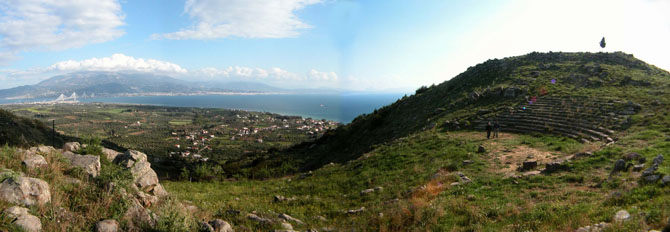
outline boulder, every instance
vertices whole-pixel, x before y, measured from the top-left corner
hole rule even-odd
[[[28,213],[28,209],[22,207],[14,206],[4,210],[4,214],[13,221],[13,223],[24,229],[25,231],[30,232],[38,232],[42,230],[42,225],[40,219],[37,217]]]
[[[617,212],[616,213],[613,219],[613,221],[616,223],[621,223],[626,221],[630,219],[631,217],[631,215],[625,210],[621,210]]]
[[[4,180],[0,186],[0,199],[12,203],[26,206],[39,205],[43,205],[51,200],[49,185],[44,181],[40,179],[19,176],[17,177],[10,177]]]
[[[31,169],[49,166],[45,158],[41,155],[31,155],[23,160],[22,163],[26,168]]]
[[[653,175],[658,168],[658,165],[654,164],[653,165],[642,172],[642,176],[646,176]]]
[[[98,177],[101,167],[100,160],[100,156],[90,155],[80,155],[67,151],[62,154],[73,166],[82,168],[86,173],[93,177]]]
[[[588,157],[592,155],[592,153],[590,152],[579,152],[581,153],[577,153],[572,157],[576,159],[579,158]]]
[[[662,179],[661,180],[661,184],[664,186],[670,186],[670,175],[664,175]]]
[[[137,199],[131,197],[130,202],[130,206],[124,215],[124,217],[128,222],[129,231],[140,231],[140,225],[148,225],[152,227],[155,226],[156,221],[152,215],[152,212],[148,209],[144,208]]]
[[[280,213],[279,218],[289,222],[294,222],[298,224],[303,224],[305,223],[300,220],[295,218],[287,214],[281,214]]]
[[[55,151],[57,150],[53,147],[51,146],[47,146],[41,145],[37,147],[33,147],[29,149],[31,151],[36,153],[49,154],[57,152]]]
[[[290,223],[286,222],[283,222],[282,221],[281,226],[284,231],[293,231],[293,227]]]
[[[296,197],[286,197],[278,195],[275,195],[273,199],[275,203],[276,202],[282,202],[287,201],[285,202],[292,201],[296,200]]]
[[[69,143],[65,143],[63,147],[63,151],[66,151],[75,152],[81,148],[81,147],[80,143],[76,142],[67,142]]]
[[[532,170],[536,168],[538,164],[536,160],[527,160],[529,161],[524,161],[522,164],[521,171],[523,171]]]
[[[478,148],[477,152],[480,153],[485,153],[486,151],[485,147],[483,145],[479,145]]]
[[[116,220],[108,219],[106,220],[98,221],[96,224],[96,231],[99,232],[115,232],[119,231],[119,224]]]
[[[643,170],[645,165],[643,164],[638,164],[633,166],[633,171],[634,171],[638,172]]]
[[[110,161],[114,161],[117,156],[123,154],[112,149],[104,148],[103,147],[102,152],[106,159]]]
[[[458,172],[455,174],[459,177],[460,181],[460,182],[467,183],[471,182],[472,180],[463,173],[462,172]]]
[[[233,232],[232,226],[227,222],[220,219],[215,219],[208,222],[202,222],[203,231],[204,230],[208,232]]]
[[[626,162],[622,159],[618,159],[615,163],[612,171],[613,173],[623,171],[627,170],[626,169]]]
[[[159,187],[159,181],[157,175],[153,169],[151,169],[150,164],[147,160],[147,156],[143,153],[138,151],[132,150],[128,150],[123,155],[119,155],[115,158],[114,163],[118,164],[124,167],[129,169],[132,174],[134,178],[134,184],[141,190],[147,192],[153,192],[154,188]],[[161,185],[158,190],[155,191],[156,193],[163,194],[164,190]]]

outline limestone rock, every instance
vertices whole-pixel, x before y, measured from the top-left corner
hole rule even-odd
[[[633,166],[633,171],[639,172],[640,171],[644,169],[644,164],[638,164]]]
[[[653,164],[657,165],[661,165],[664,159],[663,155],[661,154],[660,154],[657,156],[652,160]]]
[[[289,222],[294,222],[298,224],[303,224],[305,223],[300,220],[295,218],[287,214],[281,214],[280,213],[279,218],[285,220]]]
[[[561,171],[569,169],[567,168],[569,167],[561,162],[550,162],[552,163],[547,163],[544,172],[549,173]]]
[[[55,153],[56,151],[56,149],[54,147],[50,146],[41,145],[37,147],[33,147],[29,149],[30,151],[38,153],[47,154]]]
[[[290,223],[286,222],[282,222],[281,225],[282,229],[286,230],[287,231],[291,231],[293,230],[293,226]]]
[[[662,181],[661,179],[661,184],[665,186],[670,186],[670,175],[667,175],[663,176]]]
[[[44,181],[40,179],[18,176],[20,177],[11,177],[4,180],[0,186],[0,199],[4,200],[11,203],[25,205],[23,206],[42,205],[50,201],[51,197],[48,184]]]
[[[103,147],[102,152],[106,159],[110,161],[114,161],[117,156],[123,154],[112,149],[104,148]]]
[[[75,152],[81,148],[81,147],[80,143],[76,142],[67,142],[69,143],[65,143],[63,147],[63,151],[66,151]]]
[[[485,153],[486,151],[485,147],[483,145],[479,145],[478,148],[477,152],[480,153]]]
[[[98,177],[101,167],[100,160],[100,156],[90,155],[79,155],[68,151],[63,153],[63,156],[70,161],[73,166],[82,168],[86,173],[93,177]]]
[[[262,223],[272,223],[273,221],[271,219],[260,217],[255,214],[251,213],[250,213],[248,214],[247,215],[247,219],[257,222]]]
[[[99,232],[115,232],[119,231],[119,224],[116,220],[108,219],[106,220],[100,221],[96,223],[96,231]]]
[[[276,202],[282,202],[287,201],[285,202],[292,201],[296,200],[296,197],[286,197],[278,195],[275,195],[273,199],[275,203]]]
[[[220,219],[215,219],[208,222],[203,222],[201,223],[204,230],[210,232],[233,232],[232,226],[227,222]]]
[[[116,163],[124,167],[129,168],[134,178],[134,184],[141,190],[147,192],[151,192],[159,185],[159,181],[157,175],[153,169],[151,169],[150,164],[147,160],[147,156],[143,153],[138,151],[132,150],[128,150],[122,155],[117,156],[114,161]],[[161,185],[156,192],[160,194],[164,193]]]
[[[29,169],[44,167],[48,166],[48,164],[46,160],[43,156],[39,155],[31,155],[23,160],[22,163],[25,166]]]
[[[613,219],[614,222],[619,223],[629,220],[631,217],[631,215],[625,210],[619,210],[615,215]]]
[[[131,202],[130,206],[124,215],[124,219],[128,220],[130,231],[140,231],[139,228],[140,225],[144,225],[155,226],[156,222],[150,210],[143,207],[137,199],[131,198]]]
[[[662,177],[659,175],[646,175],[648,176],[644,176],[643,179],[645,182],[651,184],[651,183],[655,183]]]
[[[345,213],[350,214],[357,214],[362,212],[365,211],[365,207],[360,207],[362,208],[349,210]]]
[[[383,187],[377,187],[373,188],[367,189],[361,191],[360,194],[360,195],[364,195],[378,191],[382,191],[383,189]]]
[[[23,207],[13,206],[14,207],[7,208],[4,212],[6,216],[13,220],[13,223],[21,227],[26,231],[31,232],[38,232],[42,230],[42,225],[40,219],[37,217],[28,213],[28,209]]]

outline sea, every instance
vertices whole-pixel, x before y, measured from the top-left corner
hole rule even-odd
[[[305,118],[324,119],[345,123],[349,123],[359,115],[370,113],[379,108],[391,104],[405,95],[405,93],[353,93],[349,94],[267,94],[245,95],[205,95],[183,96],[141,96],[89,98],[79,99],[80,102],[90,102],[138,104],[167,106],[184,107],[215,108],[236,109],[241,110],[278,113],[276,114],[301,116]],[[27,102],[26,100],[16,101],[0,99],[0,104]],[[35,98],[29,101],[36,101]]]

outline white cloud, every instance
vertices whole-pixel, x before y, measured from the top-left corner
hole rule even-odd
[[[119,37],[125,33],[119,27],[124,25],[124,17],[118,0],[100,0],[90,1],[68,0],[2,0],[0,4],[0,62],[14,59],[19,52],[41,50],[61,50],[79,47],[89,44],[105,42]]]
[[[233,37],[250,38],[277,38],[294,37],[299,34],[299,30],[311,28],[311,26],[301,21],[294,12],[307,6],[321,2],[321,0],[186,0],[184,12],[196,23],[189,28],[184,28],[179,31],[165,34],[154,34],[152,38],[157,39],[161,38],[170,39],[213,39]]]
[[[311,79],[315,80],[332,81],[337,81],[338,79],[338,77],[336,73],[334,72],[321,72],[313,69],[309,71],[308,75]]]
[[[115,54],[109,57],[99,58],[94,58],[78,61],[71,60],[59,62],[52,65],[47,70],[54,71],[123,71],[150,72],[164,74],[173,74],[186,73],[187,70],[174,63],[151,59],[136,58],[122,54]]]

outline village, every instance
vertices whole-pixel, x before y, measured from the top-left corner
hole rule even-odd
[[[273,147],[273,144],[286,143],[292,134],[302,134],[309,139],[316,139],[328,130],[334,129],[339,125],[337,122],[320,119],[304,118],[296,116],[265,115],[253,114],[235,114],[231,120],[221,115],[214,116],[214,121],[218,121],[227,122],[207,128],[184,127],[170,131],[170,139],[174,144],[174,151],[169,152],[169,157],[186,159],[192,161],[201,161],[205,162],[210,159],[207,154],[214,152],[218,148],[225,149],[220,145],[225,144],[254,144],[254,147]],[[264,144],[268,146],[258,146]],[[246,150],[247,153],[252,151]]]

